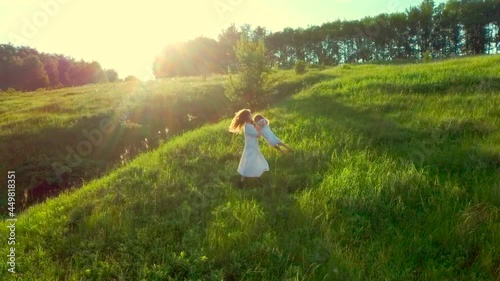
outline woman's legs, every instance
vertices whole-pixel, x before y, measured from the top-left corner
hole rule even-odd
[[[242,176],[239,182],[238,183],[238,187],[241,188],[243,187],[244,182],[246,178],[247,177]]]

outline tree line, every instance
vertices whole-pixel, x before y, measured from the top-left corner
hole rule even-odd
[[[409,60],[438,59],[458,56],[500,53],[500,0],[453,0],[437,5],[431,0],[424,0],[420,5],[411,7],[404,12],[380,15],[373,17],[366,17],[360,20],[338,20],[306,28],[286,28],[282,31],[272,33],[260,26],[253,29],[247,24],[237,29],[234,24],[222,31],[217,40],[203,37],[199,37],[190,41],[166,46],[162,53],[155,58],[153,69],[157,78],[231,72],[236,69],[237,60],[234,48],[242,35],[257,41],[263,38],[267,52],[267,57],[273,67],[285,69],[291,68],[299,61],[304,61],[309,64],[331,66],[346,63]]]
[[[283,69],[290,69],[298,62],[304,62],[310,65],[334,66],[339,64],[360,62],[437,59],[457,56],[500,53],[500,0],[453,0],[437,5],[431,0],[423,0],[420,5],[411,7],[404,12],[380,15],[359,20],[338,20],[304,28],[289,28],[276,32],[270,32],[264,27],[258,26],[254,28],[248,25],[237,28],[234,24],[222,31],[217,40],[200,36],[190,41],[167,45],[154,61],[153,70],[156,78],[232,73],[237,71],[238,59],[235,50],[238,41],[243,37],[256,42],[261,40],[265,43],[266,57],[272,67]],[[16,47],[10,44],[0,44],[0,90],[4,91],[10,89],[29,91],[41,88],[54,88],[76,86],[92,83],[119,81],[118,74],[114,69],[105,70],[96,62],[77,61],[71,57],[55,54],[41,53],[29,47]],[[128,77],[124,80],[133,80],[134,77]]]
[[[17,47],[10,44],[0,44],[0,90],[4,91],[10,89],[21,91],[32,91],[41,88],[55,88],[77,86],[93,83],[110,82],[118,81],[118,73],[112,69],[104,70],[98,62],[86,62],[82,60],[78,61],[72,58],[66,56],[55,54],[40,53],[35,49],[23,46]]]

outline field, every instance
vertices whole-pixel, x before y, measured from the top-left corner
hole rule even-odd
[[[67,189],[78,187],[91,180],[107,173],[131,160],[140,153],[153,149],[174,136],[209,123],[213,123],[233,114],[237,106],[224,95],[225,76],[215,76],[203,78],[181,78],[160,80],[146,83],[134,82],[102,84],[46,91],[42,90],[28,93],[0,93],[0,174],[6,174],[8,170],[15,170],[18,174],[18,207],[24,208]],[[312,71],[306,75],[299,76],[289,72],[271,73],[266,104],[272,103],[290,95],[313,82],[326,78],[328,76],[320,71]],[[0,206],[6,206],[7,194],[0,194]]]
[[[20,215],[16,224],[16,275],[6,275],[15,280],[500,280],[500,56],[488,56],[457,59],[435,63],[408,65],[347,65],[321,71],[303,91],[259,112],[270,119],[274,132],[295,150],[291,154],[281,155],[261,141],[261,148],[271,167],[260,182],[251,180],[243,190],[236,188],[236,169],[243,146],[243,137],[227,132],[230,120],[226,119],[170,138],[154,150],[146,152],[102,177],[88,182],[80,188],[29,208]],[[295,75],[290,72],[276,73],[276,87],[282,89],[279,84]],[[2,138],[9,137],[18,130],[2,131]],[[1,227],[0,237],[9,237],[8,228]],[[0,256],[7,257],[7,247],[1,247]],[[8,264],[1,262],[1,273],[7,272]],[[82,114],[68,109],[68,116]],[[95,102],[89,98],[82,108]]]

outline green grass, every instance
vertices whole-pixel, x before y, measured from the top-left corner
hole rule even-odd
[[[216,122],[227,116],[232,116],[235,110],[234,105],[224,94],[224,87],[227,80],[227,76],[214,76],[205,78],[195,77],[168,79],[145,83],[133,82],[93,85],[55,90],[24,93],[0,93],[0,174],[6,174],[8,170],[16,170],[20,176],[18,183],[18,202],[23,208],[43,199],[50,193],[56,193],[63,189],[80,186],[85,182],[101,176],[133,158],[138,154],[157,147],[160,143],[180,133],[197,128],[204,124]],[[267,103],[272,103],[290,95],[313,82],[330,77],[321,71],[312,71],[305,75],[301,76],[286,72],[272,73]],[[113,124],[114,131],[103,134],[103,140],[92,147],[89,155],[77,153],[89,148],[81,145],[90,140],[83,132],[100,130],[102,121]],[[0,206],[5,206],[7,198],[5,194],[0,194]]]
[[[245,190],[235,189],[236,169],[243,146],[243,137],[227,133],[229,120],[197,129],[172,139],[155,150],[141,155],[130,163],[97,180],[89,182],[79,189],[32,207],[19,216],[16,227],[17,275],[5,275],[18,280],[389,280],[495,280],[500,278],[500,56],[492,56],[447,61],[430,64],[386,66],[368,65],[340,67],[324,72],[335,79],[316,83],[286,101],[260,112],[269,118],[276,134],[295,149],[284,157],[261,141],[262,150],[272,169],[262,177],[262,183],[251,181]],[[2,227],[0,237],[8,237],[8,229]],[[0,264],[1,273],[7,272],[6,262]],[[8,255],[3,246],[0,256]]]

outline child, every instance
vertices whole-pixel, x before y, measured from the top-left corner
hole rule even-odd
[[[245,139],[245,144],[238,168],[238,173],[242,176],[238,186],[241,188],[245,178],[252,177],[260,177],[265,171],[269,171],[269,167],[268,163],[260,151],[259,146],[258,139],[262,134],[259,127],[254,126],[250,110],[244,109],[236,113],[229,127],[229,131],[233,133],[241,133],[244,127]]]
[[[254,121],[257,125],[257,126],[261,128],[262,132],[262,134],[266,140],[269,145],[275,148],[283,154],[287,153],[283,149],[282,151],[281,147],[286,147],[287,151],[291,151],[292,149],[287,145],[282,142],[272,131],[269,126],[269,121],[266,119],[261,115],[255,115],[254,117]]]

